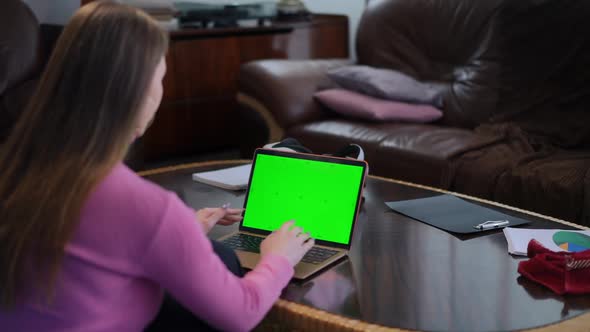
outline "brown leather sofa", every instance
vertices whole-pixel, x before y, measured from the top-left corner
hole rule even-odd
[[[443,119],[431,124],[376,123],[342,117],[324,108],[312,99],[313,92],[335,85],[324,75],[327,69],[352,63],[346,59],[314,61],[291,61],[269,60],[253,62],[242,66],[239,82],[241,108],[256,110],[267,125],[270,142],[285,136],[297,138],[314,152],[329,152],[354,141],[365,149],[371,173],[451,190],[493,200],[590,226],[589,170],[590,165],[590,41],[584,31],[590,31],[590,3],[586,1],[542,0],[504,1],[498,0],[374,0],[369,2],[360,23],[356,41],[357,64],[398,70],[421,80],[445,85]]]

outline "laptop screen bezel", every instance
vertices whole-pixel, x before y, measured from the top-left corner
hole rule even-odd
[[[257,157],[261,154],[293,158],[307,160],[322,161],[326,162],[350,165],[362,167],[362,173],[356,200],[357,203],[355,207],[354,215],[348,240],[346,244],[323,240],[315,240],[315,244],[345,249],[350,249],[352,239],[362,200],[362,195],[366,179],[367,162],[360,160],[328,156],[311,154],[268,149],[257,149],[255,152],[252,165],[250,172],[249,179],[243,206],[244,212],[241,213],[244,218],[250,191],[251,183],[256,166]],[[239,230],[251,233],[263,235],[267,235],[271,233],[270,231],[244,226],[242,220],[239,225]]]

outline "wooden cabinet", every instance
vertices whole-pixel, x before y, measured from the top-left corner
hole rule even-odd
[[[237,79],[240,65],[253,60],[270,58],[289,59],[348,58],[348,21],[346,16],[334,15],[314,15],[310,21],[286,23],[275,23],[271,26],[247,28],[203,29],[187,29],[171,32],[170,48],[167,57],[168,72],[164,80],[164,98],[153,125],[146,133],[143,140],[143,152],[145,160],[156,160],[174,156],[192,155],[221,149],[236,148],[247,138],[242,134],[249,125],[248,121],[237,121],[236,109]]]

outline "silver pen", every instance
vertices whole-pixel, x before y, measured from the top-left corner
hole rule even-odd
[[[482,223],[478,225],[472,226],[475,228],[479,230],[485,230],[497,228],[501,227],[506,226],[509,224],[509,220],[490,220]]]

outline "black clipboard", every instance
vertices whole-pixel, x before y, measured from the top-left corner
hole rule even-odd
[[[472,203],[452,195],[446,194],[426,198],[398,201],[388,202],[384,203],[393,210],[399,213],[422,222],[449,232],[466,234],[486,231],[491,229],[479,229],[475,227],[487,221],[494,220],[507,220],[509,223],[501,227],[511,227],[530,223],[530,221],[512,216],[501,212]]]

